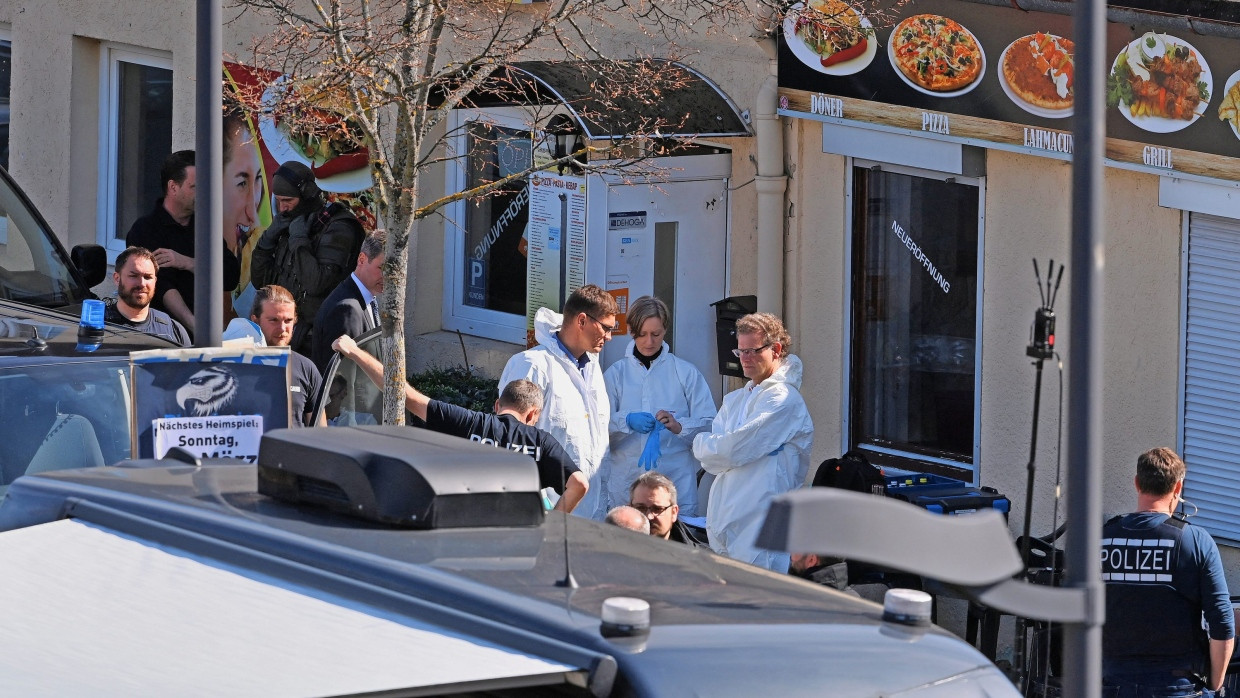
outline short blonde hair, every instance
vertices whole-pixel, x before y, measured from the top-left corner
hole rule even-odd
[[[670,312],[666,304],[661,300],[652,296],[642,296],[631,304],[626,317],[630,335],[636,337],[640,332],[645,321],[652,318],[658,318],[666,329],[670,328]]]
[[[780,358],[790,353],[791,345],[791,339],[781,320],[775,315],[768,313],[753,313],[742,317],[736,321],[736,334],[755,334],[763,336],[763,343],[779,343],[782,349]]]

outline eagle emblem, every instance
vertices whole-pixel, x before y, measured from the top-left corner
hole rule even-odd
[[[200,417],[218,414],[232,402],[236,395],[238,387],[237,378],[227,366],[217,365],[200,370],[194,373],[184,385],[177,390],[176,395],[177,402],[187,415]]]

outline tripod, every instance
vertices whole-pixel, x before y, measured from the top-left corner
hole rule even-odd
[[[1055,317],[1053,307],[1065,267],[1061,264],[1052,290],[1051,283],[1055,265],[1053,260],[1049,260],[1045,291],[1036,259],[1033,259],[1035,277],[1042,304],[1035,313],[1031,341],[1026,350],[1026,355],[1035,359],[1035,382],[1029,457],[1028,463],[1021,551],[1021,559],[1027,564],[1021,576],[1028,578],[1031,549],[1031,522],[1036,469],[1036,460],[1044,360],[1054,357]],[[1013,680],[1022,694],[1026,691],[1029,674],[1026,663],[1027,645],[1027,633],[1026,620],[1017,617],[1015,642],[1013,648]]]

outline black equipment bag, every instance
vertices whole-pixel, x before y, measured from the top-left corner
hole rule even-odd
[[[837,458],[832,458],[822,462],[815,475],[811,485],[816,487],[823,486],[879,495],[886,494],[886,480],[881,470],[871,464],[862,451],[854,449]]]

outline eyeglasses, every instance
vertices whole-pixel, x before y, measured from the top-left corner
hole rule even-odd
[[[772,346],[773,342],[769,342],[757,348],[737,349],[732,350],[733,355],[739,358],[745,356],[753,356]]]
[[[619,331],[619,325],[608,325],[603,323],[598,319],[587,313],[587,317],[596,322],[605,334],[613,334]]]
[[[641,504],[631,504],[630,506],[648,517],[653,516],[659,516],[673,506],[672,504],[661,506],[657,506]]]

